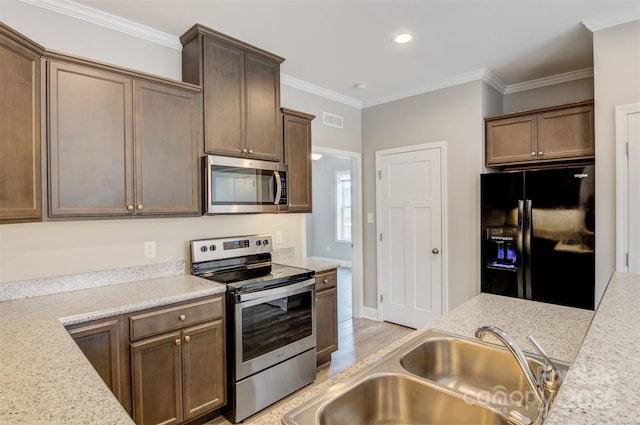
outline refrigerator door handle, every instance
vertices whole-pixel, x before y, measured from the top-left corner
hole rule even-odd
[[[531,276],[532,264],[531,241],[533,234],[532,200],[525,200],[525,209],[524,213],[525,217],[524,236],[524,252],[525,256],[524,267],[524,274],[526,293],[525,297],[528,299],[532,299],[532,280]]]
[[[517,205],[517,218],[518,222],[516,238],[516,244],[517,266],[516,270],[517,274],[517,294],[518,298],[525,298],[524,289],[524,256],[523,258],[524,251],[523,246],[524,212],[524,200],[518,200]]]

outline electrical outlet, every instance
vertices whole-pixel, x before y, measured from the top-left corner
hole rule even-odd
[[[146,241],[144,244],[144,252],[145,258],[155,258],[156,256],[156,242],[154,241]]]
[[[275,232],[275,243],[278,244],[282,244],[283,242],[283,235],[282,231],[279,230]]]

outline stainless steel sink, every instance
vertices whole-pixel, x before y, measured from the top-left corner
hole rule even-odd
[[[496,411],[478,404],[466,402],[462,397],[449,393],[410,377],[392,374],[378,374],[366,378],[343,390],[318,410],[317,423],[322,425],[387,424],[447,424],[470,425],[493,424],[508,424],[507,420]],[[298,418],[299,423],[312,423],[313,416],[307,421],[303,418]]]
[[[376,362],[356,373],[343,383],[331,387],[328,391],[309,400],[286,414],[282,419],[284,425],[397,424],[521,424],[541,422],[541,418],[538,405],[525,381],[522,371],[510,353],[502,347],[482,341],[436,330],[428,330],[413,340],[389,353]],[[526,352],[526,359],[533,372],[539,370],[545,364],[540,357]],[[569,365],[563,362],[555,361],[563,377]]]
[[[507,406],[518,406],[526,410],[537,409],[536,400],[513,356],[501,347],[485,344],[478,341],[443,335],[444,336],[430,338],[402,356],[400,360],[401,366],[409,372],[462,394],[493,404]],[[527,360],[532,371],[541,373],[544,368],[544,362],[529,356]]]

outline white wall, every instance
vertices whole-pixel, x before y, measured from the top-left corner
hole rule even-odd
[[[364,305],[373,309],[377,307],[376,292],[376,224],[366,223],[366,213],[375,213],[375,154],[376,150],[447,140],[448,160],[448,216],[449,266],[448,270],[449,296],[449,308],[453,308],[474,296],[480,292],[480,255],[478,237],[480,232],[479,213],[479,176],[482,170],[484,124],[482,96],[484,82],[476,81],[364,109],[363,114],[363,140],[362,144],[363,178],[364,262]]]
[[[352,152],[361,152],[361,109],[325,98],[290,86],[281,85],[281,103],[283,107],[305,112],[317,116],[312,122],[312,145]],[[323,124],[322,112],[329,112],[343,117],[343,128],[332,127]]]
[[[626,24],[594,32],[594,83],[595,105],[596,162],[596,304],[598,303],[615,268],[616,231],[615,220],[615,106],[640,102],[640,19]]]
[[[594,99],[594,85],[593,78],[589,77],[567,82],[505,95],[503,98],[503,113],[509,113],[541,108]]]

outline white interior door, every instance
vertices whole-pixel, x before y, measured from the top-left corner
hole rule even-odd
[[[378,288],[381,295],[378,306],[381,310],[383,320],[415,328],[421,328],[442,315],[443,284],[442,225],[442,146],[437,144],[380,151],[376,153],[376,164],[378,172],[377,189],[378,233]]]
[[[628,235],[629,239],[628,244],[628,271],[634,273],[640,273],[640,113],[635,113],[627,115],[628,123],[627,129],[628,143],[628,202],[628,226],[629,230]]]
[[[616,107],[616,192],[616,271],[640,273],[640,183],[640,131],[640,103]]]

